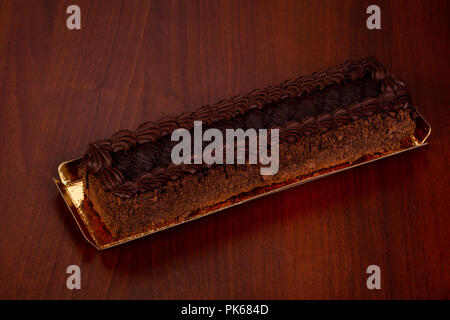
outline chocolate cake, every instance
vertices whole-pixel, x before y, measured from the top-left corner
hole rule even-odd
[[[311,175],[320,171],[338,166],[351,164],[365,157],[390,153],[412,144],[416,113],[405,85],[397,79],[375,58],[365,58],[357,61],[349,61],[322,72],[317,72],[262,89],[221,101],[213,106],[203,106],[196,111],[163,118],[156,122],[147,122],[139,126],[135,131],[121,130],[108,139],[91,143],[79,168],[79,176],[84,178],[85,193],[90,202],[113,237],[130,235],[184,220],[200,210],[214,206],[245,193]],[[222,131],[228,128],[279,129],[279,171],[272,176],[261,176],[258,164],[174,164],[171,160],[171,151],[174,144],[171,140],[171,133],[179,127],[192,131],[194,121],[202,121],[205,128],[217,128]]]

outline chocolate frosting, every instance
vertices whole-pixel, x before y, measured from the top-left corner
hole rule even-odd
[[[166,116],[155,122],[145,122],[134,131],[120,130],[108,139],[101,140],[91,144],[83,159],[89,174],[94,174],[98,176],[106,190],[121,198],[131,198],[140,193],[152,192],[164,186],[170,181],[180,180],[186,175],[207,171],[209,164],[184,164],[176,165],[171,162],[170,153],[175,142],[170,141],[170,135],[176,128],[183,128],[192,131],[194,120],[203,120],[204,128],[213,127],[223,131],[228,128],[278,128],[280,132],[280,143],[297,143],[300,139],[341,126],[349,122],[378,113],[384,113],[395,116],[400,109],[410,110],[413,117],[415,114],[410,95],[402,82],[394,78],[378,60],[372,57],[354,61],[349,61],[324,71],[286,81],[276,86],[255,90],[244,96],[236,96],[229,99],[220,101],[214,106],[206,105],[193,112],[184,113],[177,116]]]

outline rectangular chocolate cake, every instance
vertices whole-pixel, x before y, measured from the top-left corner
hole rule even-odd
[[[204,106],[193,112],[163,118],[156,122],[148,122],[141,125],[134,131],[121,130],[108,139],[91,143],[79,168],[79,176],[84,178],[85,194],[107,228],[115,238],[134,234],[183,220],[203,209],[211,207],[243,194],[284,182],[305,177],[326,169],[354,163],[363,158],[395,152],[406,146],[412,145],[416,113],[405,85],[397,79],[375,58],[365,58],[357,61],[348,61],[341,65],[279,84],[221,101],[213,106]],[[171,153],[174,143],[171,139],[171,133],[178,128],[183,128],[192,132],[194,121],[202,121],[205,128],[217,128],[223,132],[227,129],[279,129],[279,170],[275,175],[266,176],[260,175],[260,166],[251,164],[206,164],[190,163],[174,164],[171,159]]]

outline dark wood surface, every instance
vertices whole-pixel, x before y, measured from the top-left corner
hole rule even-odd
[[[277,299],[330,298],[450,298],[449,247],[449,95],[449,1],[373,1],[382,9],[382,29],[370,31],[366,27],[368,1],[64,1],[4,1],[0,2],[0,151],[2,158],[0,173],[0,298],[159,298]],[[237,94],[329,67],[349,59],[375,55],[409,86],[416,106],[432,126],[433,132],[428,146],[236,207],[110,250],[98,251],[85,241],[52,181],[59,163],[82,155],[91,141],[107,137],[119,129],[132,129],[142,122],[185,111]],[[66,7],[71,4],[80,5],[82,14],[82,30],[70,32],[66,27]],[[82,289],[70,291],[66,286],[66,267],[72,264],[81,266]],[[366,289],[366,267],[372,264],[381,266],[382,290]]]

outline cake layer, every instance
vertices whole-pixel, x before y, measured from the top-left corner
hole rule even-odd
[[[365,119],[361,119],[327,132],[300,140],[297,144],[280,144],[280,171],[269,179],[260,175],[259,168],[253,165],[218,165],[194,175],[190,175],[181,180],[174,181],[152,193],[145,193],[129,199],[122,199],[103,189],[100,178],[94,176],[90,176],[88,195],[94,209],[101,217],[107,227],[115,237],[143,232],[149,228],[163,226],[177,221],[181,221],[194,212],[222,202],[234,196],[259,188],[301,177],[328,168],[343,164],[350,164],[366,156],[383,154],[398,150],[403,146],[412,144],[410,138],[414,132],[415,124],[408,111],[401,111],[394,116],[373,115]]]

